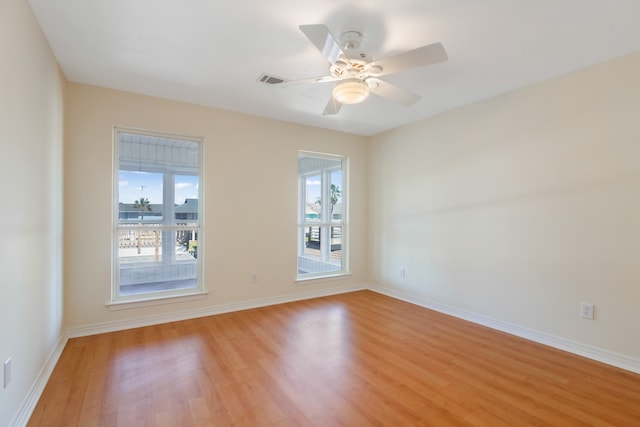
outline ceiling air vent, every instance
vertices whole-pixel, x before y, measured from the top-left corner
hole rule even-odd
[[[258,80],[259,82],[271,85],[278,84],[288,81],[288,80],[279,77],[273,76],[271,75],[263,74],[259,76]]]

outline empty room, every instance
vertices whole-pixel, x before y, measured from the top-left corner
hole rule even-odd
[[[640,25],[640,3],[633,0],[578,0],[511,2],[502,0],[298,1],[244,2],[155,0],[0,0],[0,194],[4,204],[0,225],[0,426],[640,426]]]

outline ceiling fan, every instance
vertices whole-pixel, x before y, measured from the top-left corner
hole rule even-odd
[[[288,81],[281,79],[277,79],[271,83],[283,86],[305,83],[319,83],[336,82],[330,99],[323,113],[325,115],[331,115],[339,112],[343,104],[355,104],[363,101],[372,93],[392,101],[406,105],[410,105],[420,99],[419,95],[405,90],[378,78],[413,68],[421,67],[446,61],[448,57],[441,43],[435,43],[424,46],[384,59],[374,60],[366,54],[358,51],[363,37],[361,33],[356,31],[345,31],[337,40],[325,25],[320,24],[302,25],[298,27],[305,35],[329,61],[329,75],[321,77],[299,80]]]

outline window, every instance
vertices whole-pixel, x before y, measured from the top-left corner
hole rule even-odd
[[[348,228],[347,219],[346,159],[338,156],[301,152],[298,161],[299,192],[298,235],[298,279],[344,274],[348,272],[347,255]]]
[[[202,141],[190,138],[120,129],[116,129],[114,145],[115,149],[114,216],[114,263],[112,301],[137,300],[197,293],[202,291],[202,224],[201,183]]]

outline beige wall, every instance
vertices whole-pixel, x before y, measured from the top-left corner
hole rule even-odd
[[[7,389],[2,388],[2,370],[0,365],[0,425],[5,426],[18,416],[22,403],[60,337],[62,320],[62,180],[63,104],[64,80],[55,60],[26,1],[2,1],[0,21],[0,199],[3,205],[0,216],[0,363],[12,358],[12,380]]]
[[[366,218],[366,146],[364,138],[149,97],[76,84],[69,84],[66,99],[67,123],[65,161],[65,255],[65,312],[66,326],[74,327],[155,315],[312,291],[365,282],[367,277]],[[205,285],[209,293],[207,299],[111,312],[105,305],[110,296],[111,264],[110,250],[112,211],[112,133],[114,125],[205,137],[204,197],[206,209]],[[345,155],[350,158],[351,219],[351,279],[296,285],[297,156],[300,149]],[[259,284],[250,284],[251,271],[257,273]]]
[[[640,321],[640,57],[637,53],[422,121],[372,138],[369,153],[370,260],[372,279],[386,289],[555,336],[640,359],[640,341],[636,336]],[[596,321],[579,320],[579,306],[582,301],[596,304]],[[406,268],[406,279],[399,278],[400,267]]]

